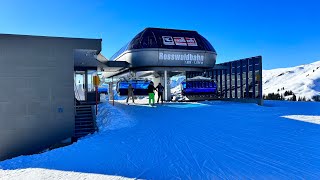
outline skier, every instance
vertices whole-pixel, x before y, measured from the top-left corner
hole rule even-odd
[[[153,107],[155,102],[154,97],[154,90],[156,90],[156,88],[155,88],[153,83],[152,80],[148,86],[148,90],[149,100],[149,105],[151,105],[151,100],[152,102]]]
[[[133,104],[134,102],[134,89],[131,84],[129,84],[128,89],[128,96],[126,102],[129,106],[129,103],[128,103],[130,96],[132,98]]]
[[[156,88],[158,92],[158,96],[157,103],[159,103],[159,99],[161,98],[161,102],[163,105],[163,94],[164,88],[161,84],[160,82]]]

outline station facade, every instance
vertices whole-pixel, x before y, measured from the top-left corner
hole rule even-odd
[[[63,140],[69,139],[74,136],[75,124],[74,74],[75,70],[81,70],[85,72],[89,69],[97,69],[103,66],[102,62],[97,61],[94,57],[98,56],[101,50],[101,39],[62,38],[58,37],[31,36],[21,35],[0,34],[0,98],[0,160],[13,157],[18,155],[34,153],[39,151]]]

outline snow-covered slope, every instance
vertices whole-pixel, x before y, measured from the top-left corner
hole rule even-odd
[[[313,63],[294,67],[287,68],[283,68],[268,70],[263,71],[263,94],[273,93],[277,93],[279,88],[279,93],[283,93],[286,91],[293,91],[297,97],[306,97],[306,99],[310,99],[316,95],[320,95],[320,61],[318,61]],[[284,88],[284,90],[281,89]]]
[[[320,179],[320,115],[318,111],[320,103],[312,102],[298,102],[266,101],[264,106],[257,106],[256,104],[212,101],[193,103],[167,103],[153,107],[146,105],[148,101],[145,99],[137,101],[135,105],[125,105],[123,100],[119,101],[113,106],[108,103],[100,104],[97,118],[98,132],[83,138],[72,145],[39,154],[28,156],[23,156],[0,162],[0,179],[69,179],[123,179],[127,178],[140,179],[288,179]]]

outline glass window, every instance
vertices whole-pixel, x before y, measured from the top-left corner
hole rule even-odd
[[[88,92],[94,92],[95,90],[95,88],[93,82],[93,76],[97,75],[97,72],[95,71],[90,71],[86,72],[88,73],[88,78],[87,76],[88,80],[87,78],[88,83],[87,81],[88,87]]]

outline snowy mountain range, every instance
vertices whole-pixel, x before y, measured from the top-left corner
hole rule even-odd
[[[309,64],[302,65],[294,67],[285,68],[281,68],[269,70],[263,70],[263,92],[265,95],[269,93],[275,93],[284,94],[285,91],[292,91],[297,97],[304,97],[307,99],[311,99],[313,96],[320,95],[320,61],[319,61]]]

